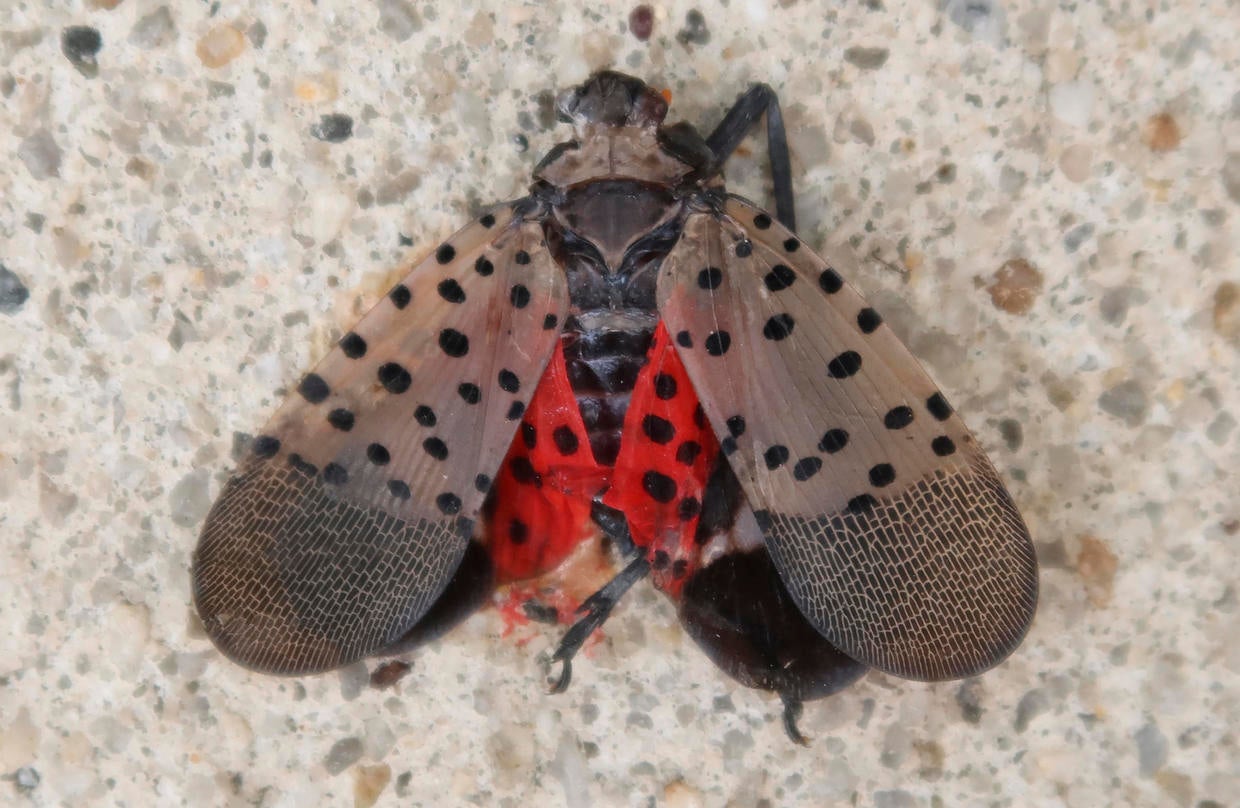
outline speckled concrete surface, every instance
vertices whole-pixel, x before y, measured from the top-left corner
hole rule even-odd
[[[706,3],[655,6],[654,35],[641,43],[627,26],[631,4],[415,4],[400,0],[271,4],[90,0],[69,4],[7,0],[0,22],[0,413],[0,793],[5,804],[256,804],[875,805],[1229,805],[1240,795],[1236,465],[1240,458],[1240,37],[1233,3],[1034,2]],[[229,471],[241,436],[260,425],[287,387],[386,288],[396,268],[452,231],[485,201],[519,196],[538,156],[557,140],[543,94],[611,64],[673,90],[673,116],[709,125],[750,81],[767,80],[781,92],[792,133],[803,237],[837,261],[925,361],[1004,471],[1035,535],[1043,564],[1041,610],[1028,640],[1008,662],[974,682],[924,685],[873,674],[837,698],[809,705],[802,725],[815,744],[796,749],[783,737],[776,700],[729,682],[685,638],[668,603],[646,586],[628,598],[565,696],[544,695],[535,656],[559,636],[550,629],[499,639],[500,620],[489,611],[413,658],[414,671],[389,691],[369,688],[366,665],[299,681],[254,676],[223,660],[205,639],[189,605],[188,561],[202,517]],[[752,155],[731,166],[733,186],[765,200],[760,164]]]

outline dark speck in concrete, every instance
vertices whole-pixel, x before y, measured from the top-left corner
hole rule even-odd
[[[1020,421],[1008,418],[999,422],[999,431],[1004,440],[1007,447],[1010,451],[1017,451],[1023,443],[1023,433]]]
[[[359,760],[363,753],[363,743],[358,737],[349,737],[336,742],[330,750],[324,761],[324,765],[330,775],[334,776],[340,774]]]
[[[379,0],[379,28],[388,36],[398,42],[403,42],[408,39],[416,32],[422,29],[423,23],[413,5],[405,0]]]
[[[1017,706],[1014,728],[1019,732],[1023,732],[1035,718],[1048,710],[1050,706],[1049,699],[1045,691],[1037,688],[1026,693],[1021,699]]]
[[[981,704],[982,688],[980,679],[967,679],[957,688],[956,701],[961,711],[962,717],[968,724],[979,724],[983,709]]]
[[[311,127],[312,136],[322,141],[333,143],[340,143],[350,138],[353,133],[353,120],[351,116],[339,113],[321,115],[320,122]]]
[[[707,44],[710,40],[711,35],[703,15],[699,10],[693,9],[686,14],[685,25],[676,35],[677,41],[684,45],[696,44],[701,45]]]
[[[1168,742],[1166,738],[1156,725],[1152,722],[1144,725],[1134,736],[1137,746],[1139,769],[1141,775],[1147,777],[1152,776],[1165,765],[1168,755]]]
[[[1122,419],[1131,427],[1139,426],[1145,420],[1148,410],[1148,401],[1145,391],[1137,380],[1129,380],[1120,383],[1103,392],[1098,401],[1099,407],[1109,414]]]
[[[1091,237],[1094,232],[1095,228],[1092,223],[1083,223],[1069,230],[1064,239],[1065,250],[1069,253],[1074,253],[1085,241]]]
[[[82,75],[91,78],[98,76],[98,67],[97,56],[102,46],[102,37],[97,29],[87,26],[70,26],[63,30],[61,40],[62,52]]]
[[[16,274],[0,263],[0,313],[11,315],[20,310],[29,297],[29,291]]]
[[[881,68],[886,62],[889,56],[888,48],[854,46],[845,50],[844,57],[846,61],[863,70],[871,70]]]

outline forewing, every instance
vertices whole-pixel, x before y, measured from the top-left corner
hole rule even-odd
[[[568,305],[564,275],[548,252],[540,223],[515,220],[512,206],[500,206],[463,229],[412,270],[299,385],[266,426],[209,513],[194,558],[195,603],[213,640],[231,659],[257,670],[286,673],[322,671],[355,660],[398,639],[432,606],[461,560],[485,494],[553,349]]]
[[[682,238],[661,265],[657,302],[709,418],[763,530],[773,560],[802,612],[831,642],[864,663],[904,677],[933,680],[973,675],[1000,661],[1020,642],[1032,617],[1037,597],[1036,561],[1028,532],[990,461],[919,364],[862,297],[788,231],[752,205],[730,197],[722,214],[696,213],[687,218]]]

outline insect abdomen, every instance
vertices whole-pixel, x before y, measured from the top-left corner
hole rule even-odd
[[[620,449],[621,434],[630,396],[650,346],[654,324],[653,315],[644,312],[613,319],[629,328],[613,327],[583,330],[577,318],[571,319],[565,332],[563,346],[569,380],[574,391],[595,459],[600,465],[613,466]]]

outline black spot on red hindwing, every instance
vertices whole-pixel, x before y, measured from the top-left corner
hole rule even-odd
[[[509,462],[509,468],[517,482],[525,484],[532,484],[536,486],[541,486],[541,477],[534,468],[528,457],[522,456],[518,456],[512,458]]]
[[[579,439],[572,429],[566,425],[561,425],[556,427],[553,433],[553,440],[560,454],[564,456],[569,456],[574,454],[578,451],[579,445]]]
[[[661,503],[669,503],[676,498],[677,486],[674,479],[655,470],[650,470],[643,475],[642,482],[643,490],[654,500]]]
[[[657,415],[648,414],[643,417],[642,424],[643,433],[652,441],[659,444],[667,444],[675,438],[675,428],[671,422]]]
[[[534,425],[527,421],[523,421],[520,426],[520,432],[522,440],[527,450],[531,450],[535,449],[537,442],[537,431]]]
[[[690,496],[682,498],[678,506],[678,518],[682,521],[688,521],[697,517],[701,511],[701,504],[697,498]]]
[[[516,518],[510,520],[508,532],[508,537],[511,542],[518,545],[523,544],[528,538],[529,528],[524,522]]]
[[[696,441],[690,440],[682,443],[677,449],[676,458],[677,462],[687,466],[692,466],[702,451],[702,446]]]
[[[677,393],[678,387],[677,381],[673,376],[663,373],[658,373],[654,379],[654,389],[656,397],[662,400],[669,400],[675,397]]]

